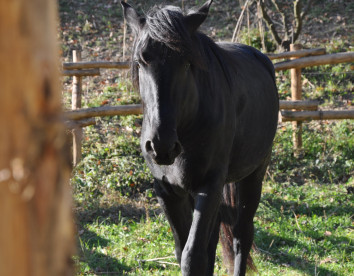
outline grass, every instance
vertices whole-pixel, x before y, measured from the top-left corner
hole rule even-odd
[[[113,272],[119,275],[166,275],[166,271],[172,275],[178,274],[178,267],[174,265],[168,265],[161,263],[149,261],[152,258],[171,256],[172,257],[163,259],[163,262],[167,262],[174,263],[173,251],[174,249],[171,235],[167,235],[170,231],[168,224],[162,215],[157,215],[153,219],[143,218],[137,221],[118,215],[117,221],[107,218],[101,220],[97,219],[82,226],[79,239],[82,252],[85,261],[80,261],[81,269],[82,273],[94,271],[96,272]]]
[[[278,183],[267,183],[263,197],[255,219],[256,226],[255,243],[259,249],[255,257],[258,263],[260,275],[274,275],[278,272],[284,275],[350,275],[354,272],[353,253],[353,241],[354,235],[352,222],[353,196],[347,194],[345,185],[308,183],[302,186],[286,185]]]
[[[320,184],[312,183],[301,186],[285,185],[268,181],[264,187],[263,197],[255,219],[255,243],[257,248],[253,254],[259,275],[276,275],[280,273],[284,275],[350,275],[354,274],[353,253],[353,242],[354,236],[352,220],[353,196],[347,194],[346,185],[340,184]],[[98,209],[98,216],[89,215],[92,220],[86,221],[82,218],[79,229],[80,256],[76,260],[80,268],[78,275],[106,275],[105,273],[116,273],[116,275],[179,275],[179,269],[173,256],[173,241],[170,228],[163,214],[142,215],[137,220],[114,209]],[[222,266],[219,247],[215,271],[216,275],[225,275],[225,271]],[[155,258],[164,258],[159,261]]]

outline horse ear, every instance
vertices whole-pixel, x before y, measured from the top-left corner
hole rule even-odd
[[[193,34],[205,20],[208,14],[209,10],[210,7],[213,1],[214,0],[210,0],[205,3],[204,3],[202,7],[197,10],[199,11],[193,12],[184,17],[184,21],[187,28],[191,34]]]
[[[136,33],[142,28],[145,22],[145,18],[141,17],[135,10],[134,8],[125,2],[121,0],[121,4],[123,8],[124,16],[124,17],[128,24],[133,30]]]

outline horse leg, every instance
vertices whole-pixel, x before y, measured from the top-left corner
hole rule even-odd
[[[249,253],[253,243],[254,231],[253,219],[259,204],[262,187],[262,182],[268,163],[268,158],[259,168],[240,182],[236,184],[237,186],[238,203],[237,210],[237,220],[233,230],[233,247],[235,255],[234,264],[234,276],[240,276],[245,275],[247,266],[247,261],[249,258]]]
[[[154,187],[157,195],[158,200],[169,222],[174,237],[175,243],[175,255],[180,265],[181,263],[181,257],[183,249],[187,240],[192,221],[193,199],[184,191],[178,187],[173,187],[170,184],[163,181],[155,181]]]
[[[206,184],[203,189],[199,190],[195,196],[195,207],[193,215],[193,220],[186,245],[183,250],[182,255],[181,267],[183,276],[199,276],[213,275],[213,268],[214,264],[218,230],[216,225],[218,221],[218,213],[222,195],[222,185],[221,181],[217,186],[215,181],[211,183],[204,183]]]
[[[220,216],[218,216],[214,226],[214,229],[210,238],[209,244],[208,247],[208,264],[207,271],[206,275],[213,275],[214,268],[215,262],[216,253],[217,245],[219,240],[220,224]]]

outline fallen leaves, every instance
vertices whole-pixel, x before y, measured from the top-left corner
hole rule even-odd
[[[105,105],[109,104],[109,100],[103,100],[100,105],[102,106]]]
[[[338,261],[337,259],[329,257],[325,257],[327,258],[321,260],[319,264],[321,265],[329,263],[334,263]]]

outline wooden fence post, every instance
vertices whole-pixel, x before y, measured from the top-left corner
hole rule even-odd
[[[291,95],[292,101],[302,100],[302,91],[301,72],[301,68],[295,68],[290,70],[291,78]],[[293,139],[294,155],[297,156],[301,155],[302,145],[302,122],[295,121],[294,123],[293,121]],[[291,44],[290,47],[290,51],[297,51],[302,49],[302,45],[300,44]]]
[[[75,166],[80,162],[82,155],[82,139],[83,133],[82,128],[78,127],[74,129],[73,128],[72,134],[73,132],[73,165]],[[73,78],[72,99],[72,110],[80,109],[81,107],[82,89],[82,76],[74,76]],[[73,50],[73,63],[81,61],[81,52],[78,50]]]
[[[59,64],[57,36],[58,25],[57,2],[44,0],[18,0],[14,1],[0,1],[0,149],[0,276],[52,276],[75,275],[76,271],[72,257],[75,253],[76,239],[74,235],[75,230],[72,215],[72,201],[69,180],[71,172],[65,144],[66,138],[64,125],[62,124]]]

